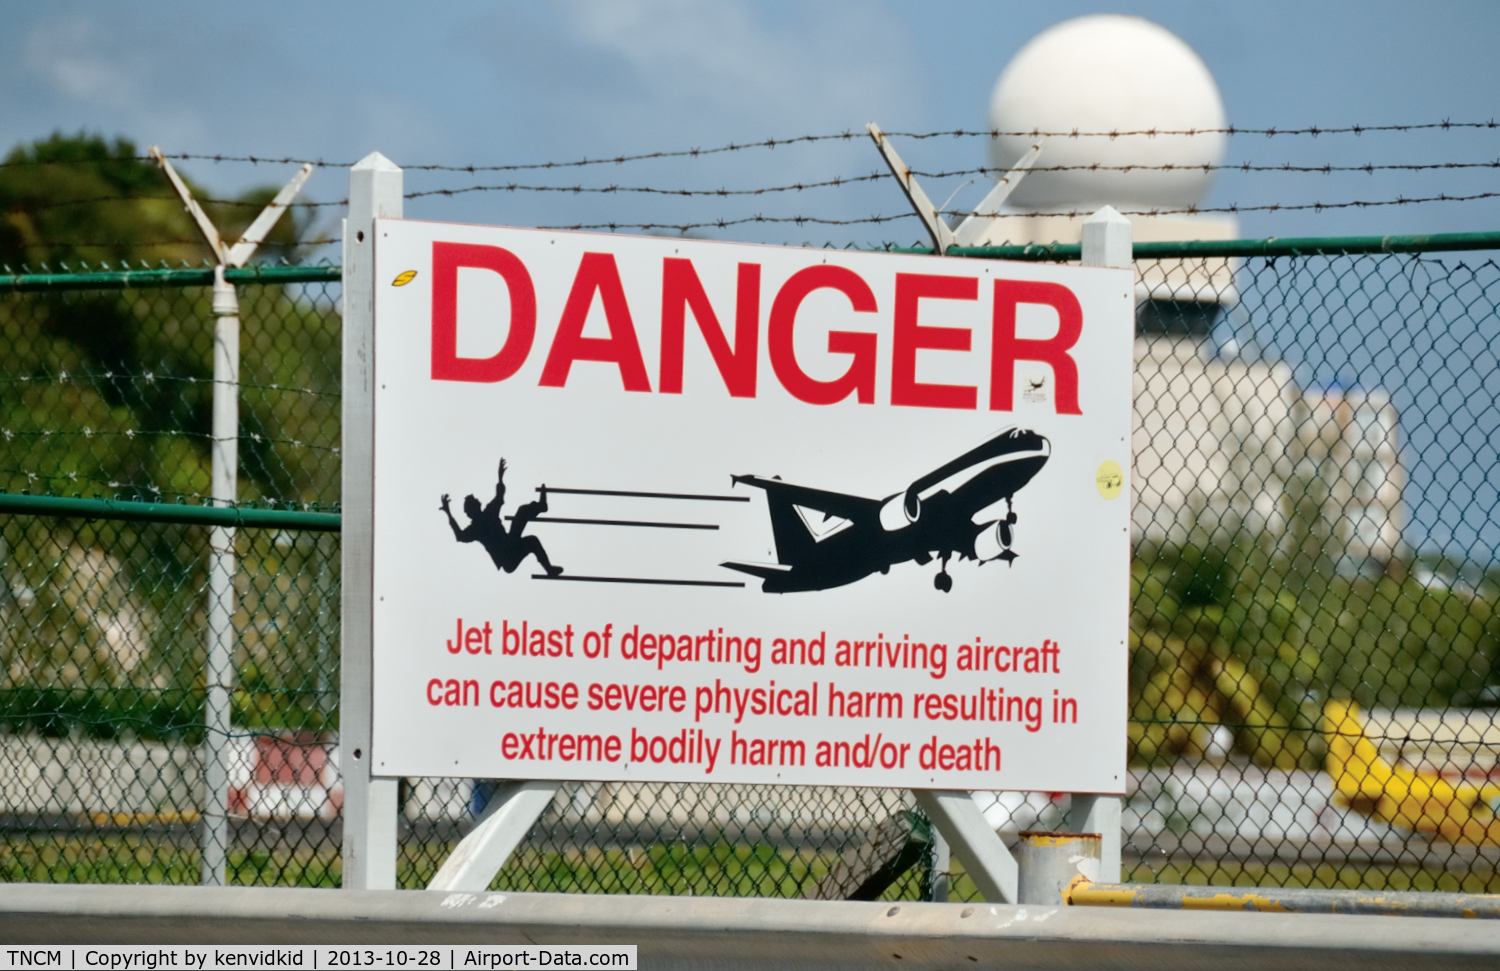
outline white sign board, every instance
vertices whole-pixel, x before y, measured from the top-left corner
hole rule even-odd
[[[375,599],[373,766],[376,775],[758,783],[1123,792],[1125,775],[1133,281],[1121,270],[382,220],[376,224]]]

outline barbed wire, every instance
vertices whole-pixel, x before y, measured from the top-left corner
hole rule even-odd
[[[238,379],[222,382],[213,378],[148,371],[140,374],[115,372],[111,370],[97,371],[86,368],[79,368],[69,371],[31,373],[0,378],[0,388],[22,386],[61,384],[144,383],[148,385],[173,383],[211,385],[222,384],[248,390],[269,391],[325,397],[341,397],[341,391],[270,383],[260,383]]]
[[[21,248],[30,250],[52,248],[62,246],[98,248],[161,248],[185,245],[205,246],[203,239],[180,238],[182,239],[146,241],[111,241],[57,240],[26,242],[19,244]],[[341,237],[322,237],[314,239],[285,243],[277,242],[262,242],[261,246],[270,249],[297,247],[313,247],[343,242]]]
[[[1047,130],[953,129],[927,132],[885,131],[888,137],[924,140],[937,138],[1000,137],[1099,138],[1193,136],[1206,135],[1308,136],[1448,130],[1498,129],[1500,120],[1457,122],[1446,119],[1428,123],[1377,125],[1310,126],[1298,128],[1258,128],[1237,126],[1178,129],[1157,128],[1107,131]],[[757,149],[766,149],[830,141],[848,141],[867,137],[864,131],[847,130],[837,133],[734,142],[714,147],[615,155],[561,162],[522,163],[499,165],[460,165],[424,164],[403,166],[405,170],[466,172],[511,171],[581,167],[670,158],[690,158]],[[293,165],[309,164],[319,167],[351,168],[356,163],[282,156],[177,153],[164,156],[171,160],[234,163]],[[12,167],[137,162],[154,162],[150,156],[124,156],[101,159],[28,159],[0,162],[0,168]]]
[[[84,472],[74,472],[59,474],[38,473],[30,469],[0,467],[0,475],[23,477],[29,482],[47,482],[90,483],[103,486],[109,489],[143,495],[147,494],[162,497],[174,497],[178,499],[212,500],[211,495],[205,493],[164,490],[154,483],[135,483],[95,476]]]
[[[1211,164],[1107,165],[1096,163],[1030,167],[1027,172],[1111,171],[1210,172],[1227,171],[1258,172],[1290,172],[1316,174],[1330,174],[1338,172],[1355,172],[1371,174],[1380,171],[1417,171],[1482,168],[1487,169],[1500,169],[1500,159],[1481,162],[1400,163],[1341,165],[1329,163],[1318,165],[1298,165],[1289,162],[1270,164],[1248,162]],[[989,167],[943,172],[929,172],[913,169],[913,173],[925,177],[948,177],[967,174],[1003,175],[1006,170]]]
[[[636,223],[614,222],[562,225],[542,225],[537,229],[566,231],[604,230],[613,232],[623,229],[692,231],[698,229],[721,228],[756,223],[843,226],[879,224],[917,217],[913,211],[899,214],[843,219],[835,219],[799,215],[780,217],[762,215],[689,223]],[[1440,202],[1458,202],[1500,198],[1500,191],[1464,195],[1442,194],[1427,197],[1327,203],[1243,205],[1233,204],[1222,207],[1192,207],[1173,209],[1121,210],[1121,215],[1151,217],[1155,216],[1311,210],[1315,211],[1393,206]],[[999,213],[989,218],[1006,219],[1045,217],[1081,218],[1093,215],[1093,210],[1039,211]],[[966,216],[971,213],[959,210],[941,210],[938,214],[946,216]]]
[[[183,430],[118,430],[85,428],[80,430],[15,430],[6,428],[0,430],[0,438],[6,441],[38,439],[58,440],[81,439],[125,439],[131,442],[138,438],[148,440],[166,437],[207,441],[219,441],[210,434]],[[239,440],[262,444],[283,445],[338,454],[341,446],[322,444],[296,439],[274,437],[252,432],[241,432],[236,436]]]
[[[302,165],[308,164],[318,168],[351,168],[353,163],[339,162],[328,162],[324,160],[286,157],[274,158],[249,155],[241,156],[214,154],[175,153],[162,156],[173,161],[211,161],[219,163],[282,164]],[[126,155],[100,158],[38,159],[19,159],[0,161],[0,169],[11,168],[69,166],[81,166],[105,164],[144,163],[156,164],[156,157],[141,155]]]
[[[846,186],[891,178],[888,173],[877,171],[870,174],[747,189],[676,189],[634,186],[553,186],[513,183],[415,191],[404,194],[406,199],[434,196],[453,196],[477,192],[520,192],[582,194],[646,194],[687,197],[722,197],[755,196]],[[1290,172],[1316,174],[1332,174],[1336,172],[1418,171],[1452,169],[1500,169],[1500,160],[1473,163],[1427,163],[1338,166],[1327,164],[1315,166],[1297,166],[1287,163],[1276,165],[1257,165],[1253,163],[1188,165],[1118,165],[1086,164],[1031,167],[1027,173],[1090,171],[1211,173],[1221,171],[1262,172]],[[1003,169],[980,167],[945,171],[911,170],[912,174],[926,178],[949,178],[971,175],[999,176],[1006,173]]]
[[[120,195],[97,196],[45,202],[38,205],[13,204],[12,209],[27,212],[35,212],[76,206],[108,203],[146,201],[174,202],[181,204],[178,196],[124,194]],[[195,199],[202,205],[211,205],[265,209],[268,202],[210,198]],[[312,208],[347,205],[347,199],[336,202],[294,201],[286,205],[295,207]]]
[[[171,270],[188,269],[213,270],[214,263],[205,256],[197,261],[159,259],[153,263],[143,259],[120,258],[116,261],[101,259],[91,264],[88,260],[76,259],[70,264],[60,262],[55,266],[45,263],[37,264],[19,263],[15,265],[0,263],[0,275],[113,272],[134,272],[144,270]],[[303,264],[293,264],[283,261],[272,263],[255,263],[256,267],[275,266],[328,267],[336,266],[327,256],[315,262]],[[241,286],[263,285],[259,283],[246,283]],[[269,286],[278,284],[264,283]]]
[[[876,171],[866,174],[743,189],[699,189],[632,186],[541,185],[510,183],[412,191],[403,195],[408,199],[436,196],[454,196],[479,192],[518,192],[574,194],[641,194],[683,197],[749,197],[855,185],[889,178],[888,172]],[[1500,159],[1478,162],[1394,163],[1347,165],[1296,165],[1292,163],[1263,164],[1250,162],[1211,164],[1109,165],[1097,163],[1030,167],[1028,173],[1094,172],[1161,173],[1267,172],[1315,174],[1437,171],[1441,170],[1500,169]],[[19,208],[30,213],[82,205],[136,201],[178,201],[175,196],[125,194],[55,201]],[[951,178],[972,175],[995,177],[1006,171],[988,166],[940,171],[911,170],[914,175],[925,178]],[[239,200],[207,198],[198,201],[206,205],[261,207],[264,203]],[[348,199],[324,201],[295,201],[288,205],[305,208],[344,207]]]
[[[609,222],[540,225],[533,228],[546,230],[577,231],[601,230],[615,232],[623,229],[687,231],[752,224],[780,224],[842,226],[881,224],[915,217],[916,213],[906,213],[839,219],[805,215],[779,216],[756,215],[689,222]],[[1341,202],[1279,203],[1249,205],[1195,206],[1167,209],[1120,210],[1122,215],[1149,217],[1174,215],[1239,214],[1251,212],[1316,211],[1384,207],[1445,202],[1466,202],[1500,198],[1500,190],[1468,194],[1440,193],[1436,195],[1378,200],[1353,200]],[[1094,210],[1075,210],[1001,212],[986,218],[1007,219],[1046,217],[1079,218],[1090,216]],[[23,243],[22,248],[37,249],[60,246],[107,248],[121,243],[62,240],[58,241]],[[128,243],[130,247],[146,248],[196,244],[197,240],[179,239]],[[314,247],[342,242],[342,237],[329,237],[276,245],[292,247]],[[971,212],[963,210],[939,210],[942,216],[969,216]]]
[[[663,188],[613,185],[600,187],[527,185],[515,183],[471,186],[457,188],[416,191],[404,194],[406,199],[434,196],[452,196],[472,193],[497,191],[576,194],[642,194],[687,197],[726,197],[755,196],[803,191],[820,188],[837,187],[891,178],[889,173],[876,171],[864,176],[840,177],[819,181],[803,182],[749,189],[667,189]]]
[[[1500,121],[1493,119],[1483,122],[1454,122],[1447,120],[1430,123],[1362,126],[1354,125],[1332,127],[1312,126],[1300,128],[1252,128],[1233,126],[1214,128],[1165,129],[1159,128],[1099,131],[1057,130],[1002,131],[995,129],[957,129],[929,133],[885,132],[887,136],[903,137],[920,140],[943,137],[1030,137],[1097,138],[1189,136],[1220,134],[1228,135],[1293,136],[1312,136],[1385,132],[1410,132],[1427,130],[1486,129],[1500,129]]]
[[[843,226],[881,224],[915,217],[916,213],[906,213],[839,219],[805,215],[769,216],[762,214],[733,218],[720,218],[695,222],[609,222],[540,225],[533,228],[546,230],[571,231],[603,230],[613,232],[624,229],[689,231],[752,224],[781,224]],[[1279,203],[1217,206],[1193,206],[1170,209],[1121,210],[1121,215],[1149,217],[1174,215],[1237,214],[1252,212],[1315,211],[1384,207],[1445,202],[1466,202],[1500,198],[1500,190],[1468,194],[1440,193],[1436,195],[1378,200],[1353,200],[1341,202]],[[1000,212],[986,218],[1007,219],[1045,217],[1080,218],[1090,216],[1094,210],[1063,210]],[[22,249],[40,249],[58,246],[105,248],[123,245],[119,242],[62,240],[58,241],[22,243]],[[124,243],[132,248],[152,248],[196,244],[202,241],[187,239]],[[275,245],[289,247],[314,247],[343,242],[341,237],[328,237]],[[938,210],[942,216],[969,216],[971,212],[963,210]]]

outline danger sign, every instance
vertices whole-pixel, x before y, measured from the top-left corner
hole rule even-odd
[[[1133,285],[1130,271],[383,220],[376,223],[374,770],[378,775],[760,783],[1121,792],[1125,773]]]

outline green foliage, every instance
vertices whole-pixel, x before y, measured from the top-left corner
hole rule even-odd
[[[1284,556],[1270,537],[1240,539],[1222,549],[1172,548],[1142,549],[1132,565],[1132,759],[1141,764],[1203,753],[1215,724],[1232,728],[1237,750],[1266,765],[1316,769],[1323,763],[1319,719],[1326,698],[1351,698],[1364,707],[1444,707],[1476,697],[1485,686],[1496,683],[1495,661],[1500,652],[1500,617],[1493,585],[1467,590],[1422,585],[1401,562],[1393,562],[1380,577],[1342,576],[1322,568],[1311,583],[1305,567],[1316,560],[1300,543]]]
[[[0,378],[0,487],[7,491],[155,499],[165,496],[201,497],[209,493],[213,322],[206,288],[0,294],[0,345],[8,350],[7,368]],[[274,499],[279,502],[333,502],[338,494],[339,322],[326,289],[241,287],[241,500]]]
[[[6,490],[149,498],[205,495],[209,490],[213,322],[207,288],[0,293],[0,346],[6,350],[5,374],[0,379],[0,487]],[[11,151],[0,177],[0,264],[45,263],[162,258],[200,263],[208,252],[161,172],[127,139],[58,135]],[[241,498],[299,502],[334,501],[337,495],[339,322],[326,291],[259,286],[241,288]],[[227,239],[235,239],[277,189],[270,186],[248,191],[238,203],[205,206]],[[277,224],[259,257],[286,257],[308,228],[307,220],[288,212]],[[162,239],[182,241],[161,249]]]
[[[7,294],[0,296],[0,343],[11,352],[5,376],[0,379],[0,416],[5,434],[0,446],[0,480],[8,491],[63,492],[154,499],[163,495],[201,497],[209,491],[213,321],[206,288]],[[241,501],[331,502],[337,499],[339,321],[325,288],[294,294],[279,286],[241,287]]]
[[[0,292],[0,344],[7,356],[0,382],[0,491],[202,502],[210,491],[213,327],[208,287]],[[0,716],[14,730],[170,737],[202,718],[207,530],[184,527],[13,518],[0,528]],[[340,324],[330,287],[242,286],[241,290],[240,501],[332,505],[338,498]],[[129,140],[56,135],[13,151],[0,171],[0,264],[166,258],[200,262],[207,251],[162,173]],[[337,676],[337,538],[240,531],[235,623],[240,633],[234,723],[255,728],[322,730],[333,726]],[[210,204],[205,207],[228,239],[234,239],[276,190],[268,187],[245,194],[246,205]],[[262,255],[289,255],[306,224],[284,215]]]
[[[0,265],[60,266],[137,260],[200,263],[209,254],[200,234],[156,163],[144,158],[133,140],[86,134],[60,134],[12,149],[0,170]],[[213,201],[210,192],[183,176],[224,239],[235,240],[277,191],[278,185],[253,188],[233,200]],[[282,217],[258,253],[260,260],[292,260],[298,243],[308,232],[312,218],[292,211]]]
[[[33,733],[46,737],[65,737],[80,731],[97,738],[179,739],[193,745],[201,738],[203,695],[202,690],[88,689],[66,689],[47,687],[17,687],[0,691],[0,730],[11,733]]]
[[[0,169],[0,264],[58,265],[131,259],[201,260],[205,251],[180,203],[170,199],[170,187],[154,164],[137,160],[138,150],[132,141],[118,137],[112,144],[99,136],[56,134],[31,145],[17,147],[6,156],[7,167]],[[148,252],[145,243],[167,243]]]
[[[204,293],[149,291],[10,294],[0,296],[0,340],[11,355],[0,389],[0,416],[6,437],[0,445],[0,470],[7,491],[148,497],[205,494],[209,485],[208,439],[212,394],[212,325]]]

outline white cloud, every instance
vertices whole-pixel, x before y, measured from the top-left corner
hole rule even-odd
[[[80,12],[40,22],[27,39],[23,57],[25,67],[65,95],[80,100],[122,105],[140,96],[138,66],[129,64],[128,59],[108,50],[109,42],[94,20]]]
[[[567,0],[562,6],[576,42],[622,59],[655,106],[691,106],[721,111],[726,122],[754,122],[784,133],[806,123],[824,126],[862,116],[858,110],[885,103],[903,110],[914,101],[909,90],[898,79],[902,52],[906,47],[899,24],[879,5],[817,4],[798,8],[796,16],[772,24],[742,0]]]

